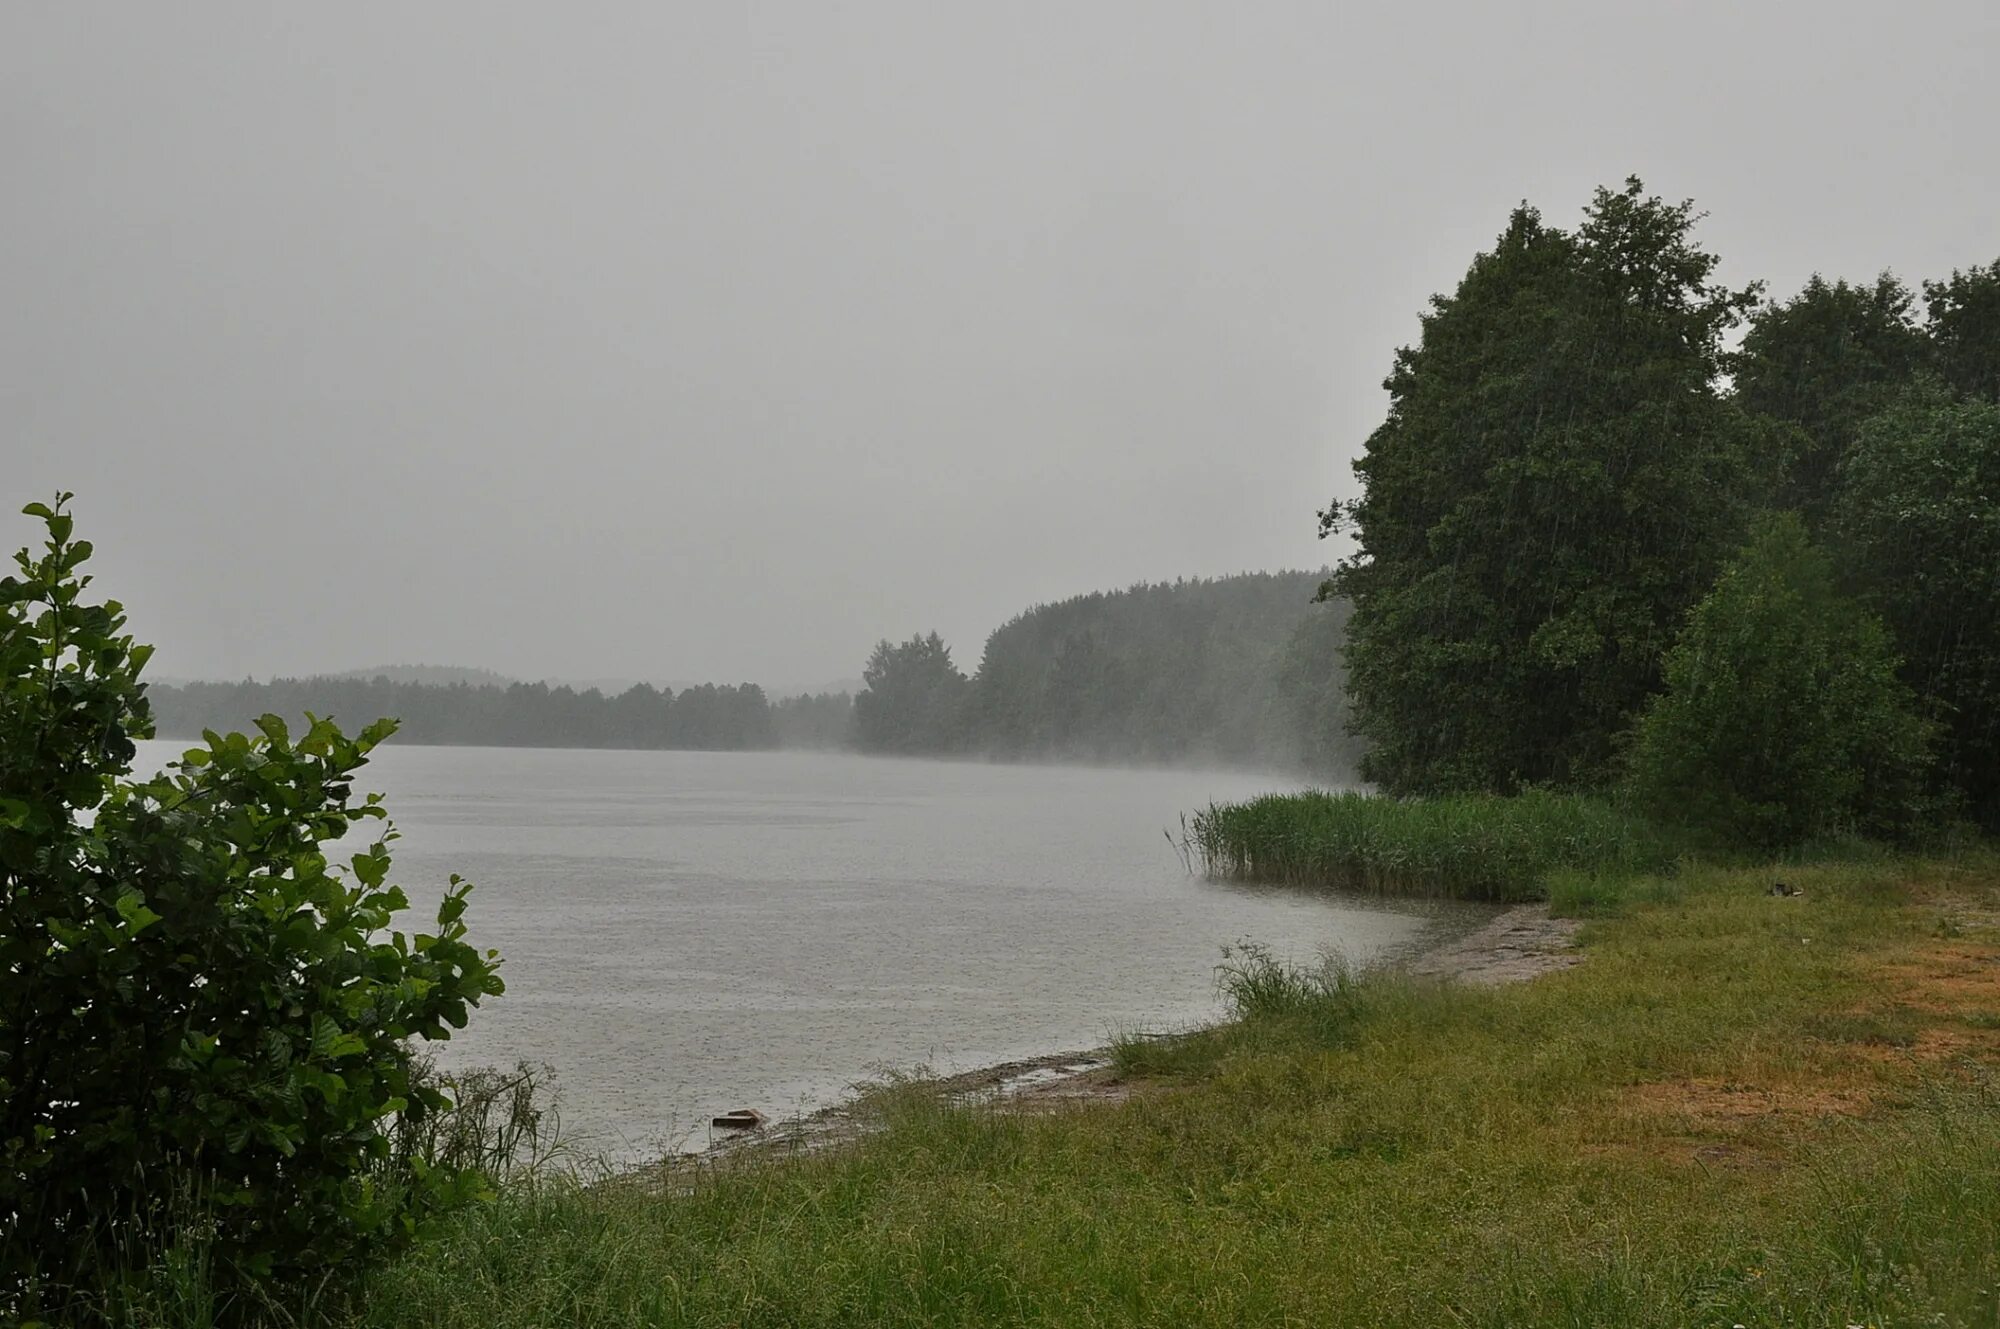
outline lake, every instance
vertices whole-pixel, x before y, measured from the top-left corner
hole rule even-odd
[[[620,1161],[705,1142],[708,1116],[743,1106],[779,1117],[835,1101],[856,1081],[888,1069],[952,1070],[1103,1044],[1114,1032],[1181,1028],[1221,1013],[1213,979],[1223,945],[1247,938],[1304,961],[1331,947],[1358,961],[1416,942],[1433,920],[1424,908],[1208,882],[1190,875],[1163,832],[1178,834],[1183,811],[1297,783],[1242,773],[937,762],[815,753],[642,752],[399,746],[390,743],[364,771],[357,788],[382,791],[402,836],[392,875],[420,905],[401,926],[414,932],[451,871],[475,881],[469,917],[474,943],[502,950],[507,989],[442,1051],[444,1065],[546,1063],[556,1069],[566,1138]],[[187,744],[142,744],[141,768],[157,767]]]

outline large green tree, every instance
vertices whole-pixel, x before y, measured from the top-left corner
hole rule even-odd
[[[1736,399],[1745,410],[1793,425],[1778,504],[1803,512],[1814,525],[1823,519],[1834,498],[1836,464],[1851,446],[1862,421],[1881,409],[1911,382],[1926,362],[1929,343],[1913,316],[1914,295],[1889,273],[1882,274],[1871,287],[1828,282],[1816,275],[1792,300],[1764,305],[1753,314],[1734,366]]]
[[[1976,816],[1989,827],[2000,828],[2000,404],[1954,396],[1947,388],[1931,383],[1864,424],[1841,471],[1842,491],[1832,522],[1848,578],[1889,622],[1905,662],[1905,678],[1936,710],[1945,730],[1943,754],[1947,770],[1964,791]]]
[[[1323,513],[1323,532],[1352,526],[1359,546],[1328,588],[1354,599],[1347,660],[1357,728],[1372,743],[1364,773],[1393,790],[1512,789],[1531,782],[1575,782],[1602,777],[1628,719],[1658,682],[1660,655],[1742,530],[1741,503],[1751,490],[1749,421],[1717,392],[1725,332],[1755,303],[1755,290],[1731,290],[1713,281],[1717,258],[1693,243],[1694,207],[1649,196],[1636,178],[1617,191],[1599,189],[1574,233],[1550,226],[1529,206],[1516,210],[1492,251],[1478,255],[1454,294],[1434,298],[1417,345],[1399,350],[1387,382],[1391,408],[1357,465],[1363,496]]]

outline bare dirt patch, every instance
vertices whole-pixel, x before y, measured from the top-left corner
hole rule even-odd
[[[1552,918],[1546,905],[1530,904],[1509,908],[1473,932],[1418,955],[1406,965],[1410,974],[1447,978],[1475,985],[1493,986],[1526,980],[1574,965],[1583,958],[1574,948],[1574,936],[1580,925],[1577,920]]]
[[[1823,1057],[1815,1074],[1780,1073],[1767,1078],[1753,1071],[1737,1078],[1693,1078],[1640,1084],[1625,1092],[1616,1110],[1637,1129],[1611,1151],[1639,1150],[1685,1162],[1737,1168],[1773,1166],[1802,1134],[1829,1121],[1896,1109],[1899,1091],[1948,1062],[2000,1060],[2000,946],[1959,939],[1941,939],[1902,949],[1865,969],[1870,998],[1849,1011],[1827,1016]]]
[[[1940,941],[1922,946],[1876,968],[1884,992],[1912,1009],[1957,1016],[1969,1011],[1990,1011],[2000,1008],[2000,946],[1970,941]]]
[[[1617,1139],[1590,1152],[1626,1157],[1640,1155],[1685,1165],[1741,1172],[1769,1172],[1785,1167],[1799,1139],[1835,1120],[1865,1116],[1877,1107],[1872,1090],[1862,1084],[1794,1083],[1755,1085],[1720,1079],[1693,1078],[1636,1085],[1626,1092],[1616,1110],[1621,1125]]]
[[[1798,1084],[1755,1086],[1716,1079],[1690,1079],[1637,1085],[1626,1095],[1625,1108],[1641,1116],[1669,1116],[1681,1118],[1700,1129],[1723,1129],[1795,1119],[1862,1115],[1871,1108],[1873,1095],[1863,1087],[1819,1084]]]
[[[1012,1111],[1047,1112],[1082,1103],[1116,1103],[1126,1101],[1134,1091],[1131,1083],[1115,1077],[1108,1052],[1099,1050],[1047,1056],[982,1068],[936,1081],[936,1087],[947,1100],[964,1105],[989,1105]]]

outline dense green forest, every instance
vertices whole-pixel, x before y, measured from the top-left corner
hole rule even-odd
[[[1312,603],[1323,573],[1283,572],[1146,584],[1034,606],[989,634],[977,671],[965,676],[937,634],[878,644],[864,671],[865,690],[855,701],[855,742],[866,751],[1140,761],[1216,760],[1350,769],[1353,753],[1341,725],[1338,648],[1345,610]]]
[[[404,741],[421,744],[727,750],[770,748],[778,744],[780,708],[773,707],[757,684],[695,686],[674,692],[642,683],[614,696],[539,683],[517,683],[504,687],[399,682],[378,678],[326,677],[231,683],[211,682],[151,686],[148,693],[159,734],[179,738],[242,729],[262,714],[330,716],[346,724],[363,724],[384,716],[397,718]]]
[[[1716,283],[1717,257],[1694,242],[1694,204],[1664,202],[1635,181],[1598,192],[1574,231],[1553,226],[1524,204],[1451,294],[1434,298],[1417,344],[1395,355],[1388,413],[1356,465],[1363,492],[1321,514],[1322,534],[1352,531],[1358,545],[1324,590],[1353,602],[1345,658],[1352,726],[1367,743],[1363,773],[1396,794],[1629,786],[1659,811],[1763,838],[1932,821],[1953,806],[2000,827],[2000,261],[1923,283],[1922,300],[1888,273],[1863,286],[1817,277],[1786,301]]]

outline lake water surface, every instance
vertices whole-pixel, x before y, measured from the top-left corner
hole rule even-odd
[[[365,769],[358,788],[381,790],[401,832],[392,875],[422,907],[454,870],[476,882],[469,915],[474,943],[501,949],[508,988],[444,1049],[445,1065],[546,1062],[557,1071],[565,1136],[620,1160],[705,1141],[708,1116],[742,1106],[780,1116],[827,1103],[872,1073],[926,1065],[940,1072],[1101,1044],[1115,1031],[1174,1029],[1220,1013],[1213,979],[1222,945],[1248,938],[1304,960],[1331,946],[1360,961],[1414,941],[1431,922],[1424,910],[1209,883],[1189,874],[1162,832],[1205,803],[1291,786],[1289,780],[1230,773],[906,761],[833,754],[650,752],[389,746]],[[150,743],[140,761],[162,764],[186,744]],[[401,926],[414,932],[429,918],[420,907]]]

